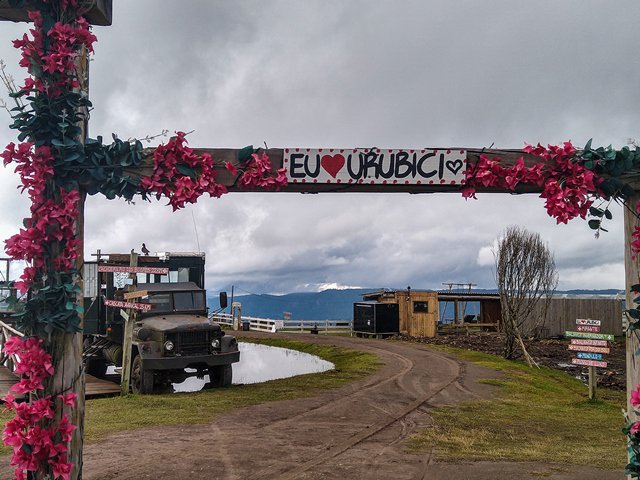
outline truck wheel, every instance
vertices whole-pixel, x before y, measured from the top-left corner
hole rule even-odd
[[[231,385],[232,381],[232,366],[231,364],[225,365],[213,367],[209,368],[210,383],[211,387],[227,387]]]
[[[143,369],[142,364],[142,360],[139,354],[134,357],[131,373],[131,389],[134,394],[149,394],[153,393],[154,379],[153,371]]]
[[[88,358],[86,361],[86,373],[95,377],[100,378],[104,378],[106,374],[107,368],[107,363],[106,359],[100,358]]]

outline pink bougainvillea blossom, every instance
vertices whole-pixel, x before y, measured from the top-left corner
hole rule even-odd
[[[573,160],[576,151],[571,142],[564,142],[563,146],[526,145],[523,151],[544,160],[529,167],[525,166],[523,157],[518,158],[512,167],[502,167],[499,157],[491,158],[482,153],[476,165],[469,165],[466,171],[465,186],[462,193],[465,198],[475,198],[476,187],[491,188],[501,188],[514,191],[518,185],[534,185],[542,188],[541,198],[545,199],[546,212],[560,223],[566,223],[570,220],[577,217],[585,218],[593,202],[592,197],[598,194],[598,186],[601,181],[594,173]]]
[[[15,467],[15,479],[25,478],[25,472],[43,472],[49,468],[55,479],[59,478],[68,479],[72,466],[67,457],[68,445],[72,438],[72,434],[76,427],[72,425],[67,414],[63,415],[58,425],[47,426],[47,422],[55,418],[54,403],[51,396],[38,397],[37,392],[42,389],[42,382],[54,374],[50,356],[42,347],[43,340],[33,337],[9,337],[3,347],[4,355],[17,355],[16,372],[21,375],[21,380],[10,389],[10,393],[4,397],[5,411],[10,410],[15,412],[15,417],[6,423],[2,433],[4,443],[14,449],[10,464]],[[78,396],[74,393],[68,393],[59,395],[62,404],[72,408],[75,404]],[[22,394],[30,394],[29,401],[17,402],[13,393]]]
[[[200,155],[196,154],[187,144],[185,132],[176,132],[176,136],[171,138],[165,145],[160,145],[155,149],[153,158],[154,164],[154,170],[152,176],[142,177],[140,183],[140,190],[154,194],[157,198],[166,197],[174,210],[182,208],[189,203],[195,203],[202,194],[208,194],[212,197],[217,198],[228,192],[224,185],[216,183],[216,172],[213,158],[207,153]],[[277,177],[272,176],[272,165],[267,156],[264,152],[262,155],[253,154],[239,179],[240,186],[247,189],[254,187],[259,187],[265,189],[278,189],[287,184],[285,173],[283,169],[277,171]],[[228,161],[224,166],[231,174],[238,175],[238,168]]]

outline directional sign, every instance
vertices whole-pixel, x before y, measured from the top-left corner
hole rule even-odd
[[[121,309],[120,312],[121,317],[126,321],[130,320],[129,319],[129,315],[125,310]]]
[[[593,333],[584,332],[570,331],[565,331],[565,336],[568,337],[577,338],[596,339],[613,341],[615,336],[611,334]]]
[[[577,352],[577,358],[579,359],[598,360],[602,360],[603,358],[602,354],[598,353]]]
[[[605,368],[607,367],[607,362],[594,360],[583,359],[577,358],[573,358],[572,360],[572,364],[578,365],[589,366]]]
[[[599,347],[607,347],[609,343],[605,340],[580,339],[571,339],[570,344],[573,345],[579,345]]]
[[[572,351],[576,351],[596,353],[600,353],[609,354],[611,350],[607,347],[583,346],[585,345],[570,345],[569,344],[568,349]]]
[[[169,273],[169,269],[165,267],[143,267],[100,264],[98,266],[98,272],[119,273],[141,273],[154,274],[165,275]]]
[[[138,291],[128,292],[124,293],[124,299],[129,300],[127,299],[131,299],[138,298],[148,296],[148,291],[146,290],[140,290]]]
[[[600,326],[582,325],[577,325],[576,328],[577,331],[581,332],[600,333],[601,328]]]
[[[152,306],[151,304],[147,304],[128,302],[116,300],[111,300],[107,299],[103,302],[107,306],[114,307],[118,307],[124,309],[129,309],[145,311],[146,312],[151,310]]]
[[[596,326],[601,326],[601,322],[600,320],[586,319],[576,319],[576,325]]]

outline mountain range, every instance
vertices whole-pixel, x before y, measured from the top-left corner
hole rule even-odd
[[[285,319],[285,312],[289,312],[291,320],[351,320],[353,316],[353,304],[362,301],[362,294],[384,290],[380,288],[359,288],[355,289],[326,290],[319,292],[309,292],[291,293],[282,295],[258,294],[236,296],[232,301],[241,303],[243,316],[276,319]],[[556,291],[556,295],[580,295],[603,296],[614,296],[623,292],[613,289],[604,290],[578,290]],[[218,297],[208,297],[208,303],[213,310],[218,304]],[[475,289],[472,293],[497,293],[496,289]]]

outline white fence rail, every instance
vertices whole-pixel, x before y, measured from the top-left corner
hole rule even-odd
[[[275,332],[278,331],[308,333],[315,330],[319,333],[350,333],[352,322],[348,320],[276,320],[256,317],[242,316],[240,319],[240,328],[248,322],[250,331],[256,331]],[[213,313],[209,315],[209,319],[224,326],[234,328],[233,317],[230,313]]]
[[[345,320],[291,320],[286,322],[282,331],[291,332],[304,332],[308,333],[313,330],[317,330],[320,333],[351,333],[352,324],[351,321]]]

